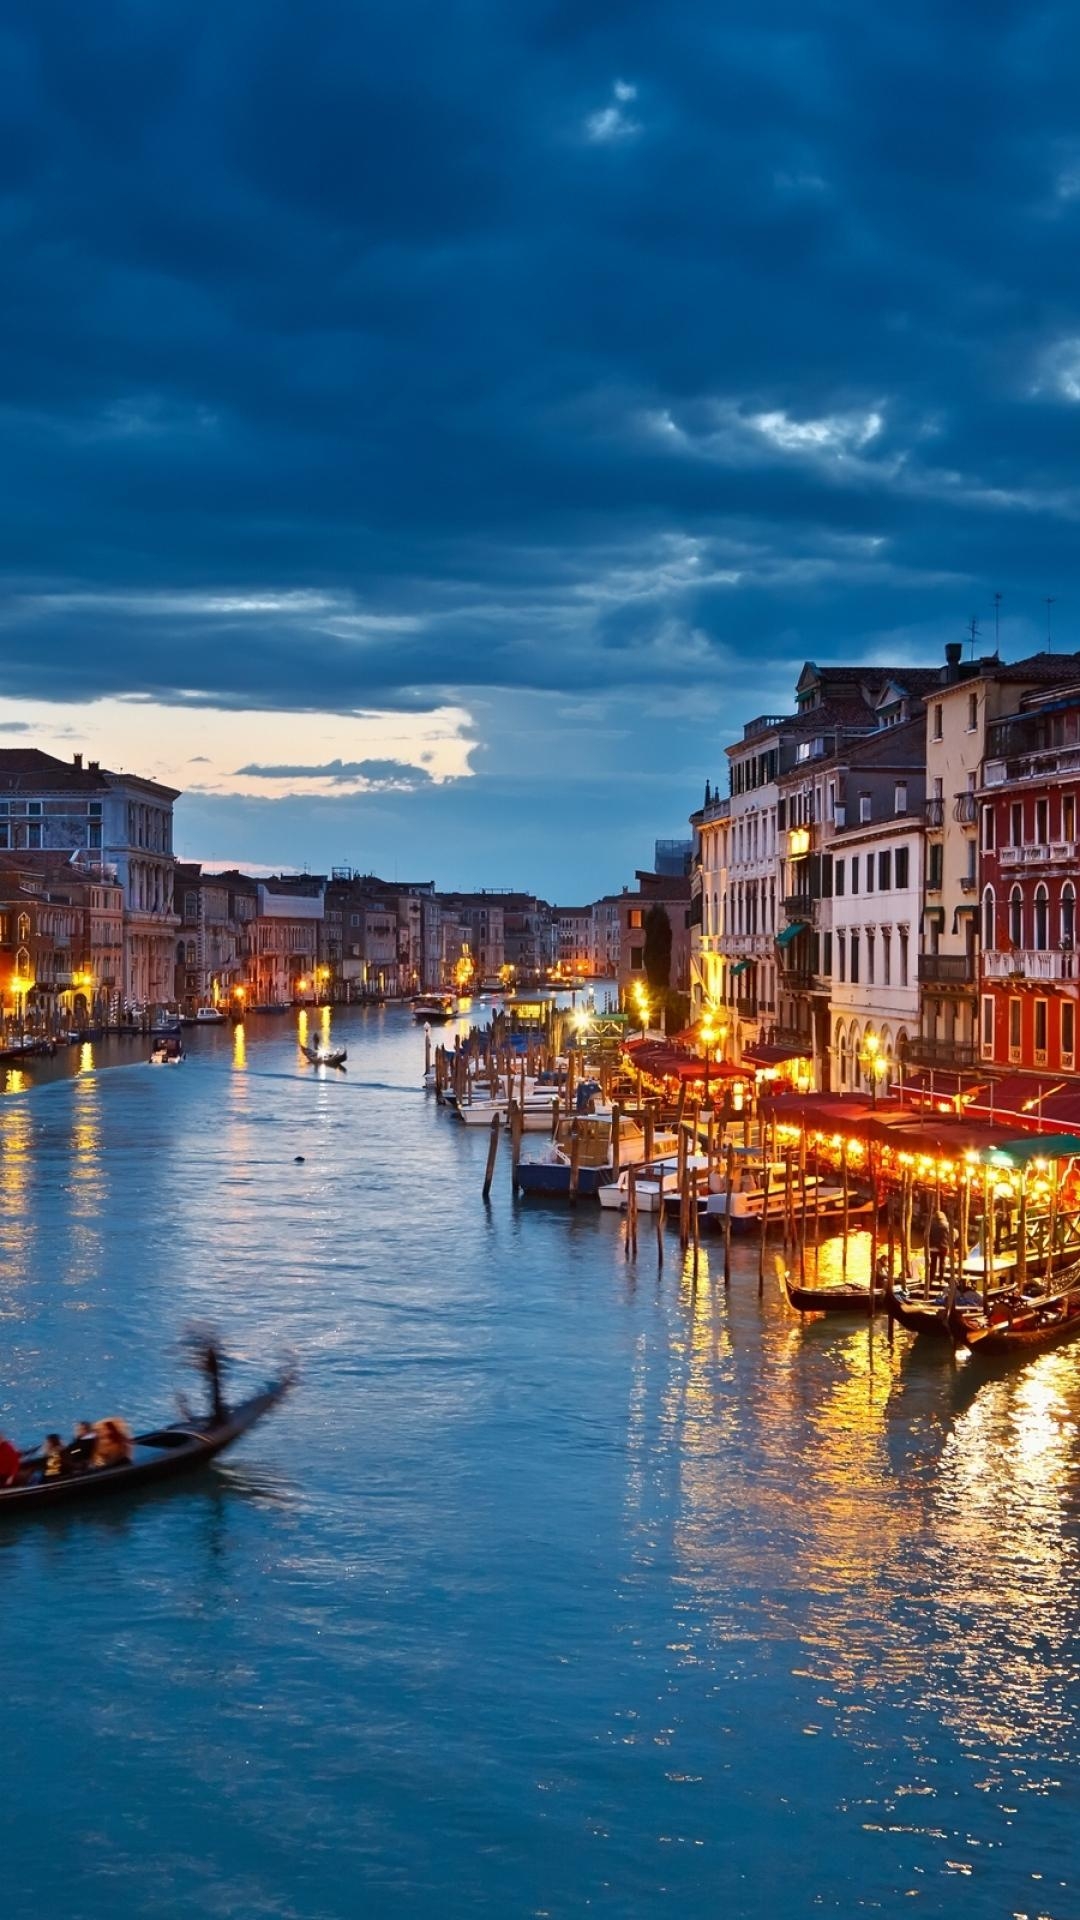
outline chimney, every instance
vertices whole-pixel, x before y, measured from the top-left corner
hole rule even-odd
[[[955,684],[960,679],[960,666],[962,658],[962,642],[952,642],[945,645],[945,659],[946,663],[942,678],[945,685]]]
[[[88,770],[95,773],[100,771],[100,762],[96,760],[90,760],[88,763]]]
[[[81,770],[83,765],[83,756],[81,752],[75,752],[73,755],[73,764],[75,769]]]

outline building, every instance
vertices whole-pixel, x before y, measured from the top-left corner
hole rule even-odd
[[[108,870],[122,889],[124,905],[124,952],[120,1001],[126,1011],[173,1003],[177,916],[174,909],[173,807],[178,791],[138,776],[111,772],[76,753],[70,763],[33,748],[0,748],[0,851],[48,853],[65,857],[83,873]]]
[[[1080,795],[1080,660],[1073,660],[1073,682],[1024,692],[1015,712],[988,725],[982,783],[978,795],[980,816],[979,907],[981,946],[979,1053],[981,1062],[1068,1076],[1077,1071],[1077,889],[1080,882],[1080,841],[1076,830]]]
[[[176,949],[175,1001],[189,1013],[204,1004],[218,1005],[247,998],[252,926],[257,910],[257,882],[235,872],[207,873],[198,864],[178,862],[175,875],[175,900],[179,921]]]
[[[622,934],[622,903],[626,888],[622,894],[610,894],[593,903],[591,910],[591,932],[590,936],[593,976],[597,979],[616,981],[619,975]]]
[[[653,871],[661,876],[678,878],[690,876],[695,852],[694,841],[690,839],[659,839],[655,841]]]
[[[247,1001],[254,1006],[274,1006],[297,1002],[313,1002],[322,997],[322,983],[318,972],[324,904],[325,879],[317,876],[278,877],[257,882],[257,912],[252,927],[252,951],[249,964]]]
[[[978,993],[980,933],[980,893],[979,798],[984,765],[1001,722],[1018,711],[1028,693],[1080,678],[1080,656],[1041,653],[1010,664],[993,657],[963,664],[958,642],[947,646],[944,683],[929,700],[926,751],[926,815],[927,853],[920,957],[920,1025],[910,1050],[911,1061],[927,1069],[974,1070],[980,1058]]]
[[[575,907],[556,906],[551,909],[553,933],[553,958],[555,967],[563,974],[571,978],[593,977],[596,972],[596,958],[593,934],[594,922],[592,905]]]
[[[690,985],[693,1013],[714,1012],[728,1000],[727,971],[729,963],[724,956],[723,939],[727,925],[729,872],[730,798],[713,792],[707,782],[703,807],[690,817],[694,835],[694,858],[691,870],[691,918]]]
[[[666,915],[672,929],[669,990],[688,994],[690,983],[690,948],[691,882],[689,877],[670,877],[639,870],[636,875],[638,890],[636,894],[628,890],[619,897],[621,935],[618,980],[620,999],[624,1004],[637,986],[647,985],[645,954],[648,915],[653,908],[660,908]]]

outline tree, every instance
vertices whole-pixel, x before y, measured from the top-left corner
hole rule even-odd
[[[670,984],[672,941],[672,931],[670,919],[663,906],[654,903],[645,915],[643,924],[644,938],[644,968],[650,987],[665,994]]]

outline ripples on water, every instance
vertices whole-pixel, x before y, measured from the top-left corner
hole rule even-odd
[[[1073,1917],[1078,1738],[1077,1351],[1062,1350],[995,1377],[866,1326],[797,1320],[741,1249],[727,1296],[711,1241],[695,1279],[669,1235],[661,1277],[651,1234],[628,1267],[614,1216],[510,1202],[503,1163],[489,1211],[478,1195],[486,1146],[418,1093],[422,1040],[401,1013],[345,1015],[349,1078],[300,1067],[291,1025],[200,1034],[180,1073],[82,1059],[75,1079],[41,1066],[0,1105],[0,1310],[3,1418],[18,1436],[114,1410],[154,1419],[171,1404],[183,1325],[212,1318],[252,1372],[292,1349],[303,1366],[297,1395],[214,1474],[156,1495],[0,1533],[6,1643],[0,1719],[9,1776],[2,1884],[5,1916],[99,1917],[468,1915],[904,1913]]]

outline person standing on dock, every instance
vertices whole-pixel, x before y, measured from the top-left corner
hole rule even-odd
[[[927,1238],[927,1281],[929,1286],[944,1284],[946,1261],[952,1243],[952,1234],[948,1217],[944,1210],[939,1208],[930,1219]]]

